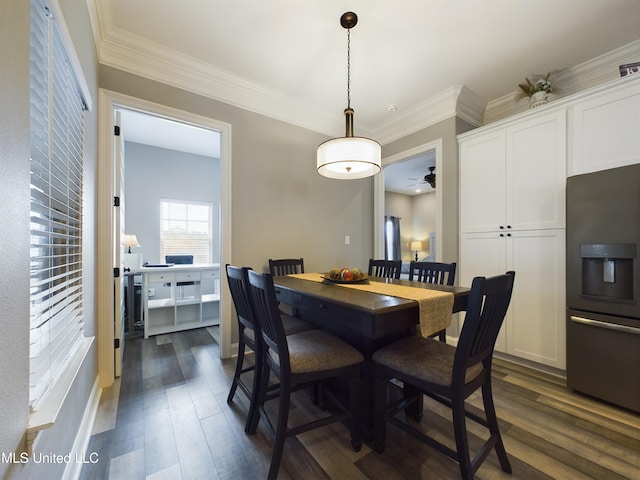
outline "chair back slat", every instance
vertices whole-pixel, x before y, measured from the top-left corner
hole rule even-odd
[[[269,259],[269,271],[272,276],[282,276],[292,274],[304,273],[304,262],[302,257],[297,259]]]
[[[376,277],[398,279],[400,278],[402,264],[401,260],[370,259],[368,269],[368,275]]]
[[[288,347],[284,328],[278,307],[272,274],[260,274],[250,269],[247,273],[249,283],[248,287],[249,295],[255,316],[262,338],[267,349],[265,355],[270,367],[277,373],[290,371]]]
[[[409,281],[416,281],[425,283],[453,285],[455,281],[456,266],[458,265],[454,262],[450,263],[432,262],[417,262],[413,261],[410,263],[409,274]]]
[[[469,297],[466,315],[456,351],[454,363],[454,378],[457,374],[459,379],[463,379],[467,368],[482,361],[486,366],[490,364],[496,340],[509,306],[514,284],[515,272],[509,270],[506,274],[488,278],[482,277],[477,277],[473,280]]]
[[[227,264],[226,267],[227,280],[239,323],[242,328],[247,328],[255,332],[256,328],[255,322],[246,285],[247,287],[248,281],[246,272],[251,269],[248,267],[238,267]],[[254,337],[257,338],[257,333]]]

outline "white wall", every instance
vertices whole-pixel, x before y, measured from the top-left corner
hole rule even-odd
[[[430,193],[412,196],[391,192],[385,192],[385,215],[400,217],[401,249],[401,257],[403,261],[407,262],[415,259],[415,251],[410,251],[410,242],[413,240],[422,241],[425,250],[418,253],[420,259],[428,255],[429,232],[435,231],[436,197],[435,193]]]
[[[436,227],[436,196],[435,192],[412,196],[412,221],[413,219],[412,230],[413,240],[422,242],[424,250],[418,254],[420,258],[427,257],[430,253],[436,255],[429,244],[429,234],[435,231]]]
[[[160,258],[160,199],[169,199],[213,203],[213,226],[219,226],[220,201],[220,163],[219,159],[129,142],[125,142],[125,231],[129,234],[136,234],[141,247],[132,249],[132,253],[142,253],[144,262],[163,263],[165,258]],[[219,233],[215,232],[213,244],[213,254],[212,263],[219,263],[220,243]]]

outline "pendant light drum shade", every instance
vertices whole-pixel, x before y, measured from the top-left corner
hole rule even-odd
[[[376,141],[363,137],[341,137],[329,140],[319,145],[317,149],[317,172],[323,176],[335,179],[357,179],[372,176],[380,172],[381,168],[381,147]]]
[[[345,137],[335,138],[322,143],[317,148],[317,172],[322,176],[335,179],[359,179],[375,175],[381,171],[381,148],[379,143],[371,139],[363,137],[357,137],[353,135],[353,123],[354,111],[351,107],[350,86],[350,31],[357,23],[357,15],[352,12],[346,12],[341,16],[340,23],[343,28],[347,29],[347,107],[344,111],[346,126]]]

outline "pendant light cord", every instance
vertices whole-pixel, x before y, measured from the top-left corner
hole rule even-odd
[[[350,61],[350,28],[348,28],[347,31],[347,99],[348,103],[347,104],[347,108],[350,109],[350,99],[351,101],[350,92],[350,70],[351,66]]]

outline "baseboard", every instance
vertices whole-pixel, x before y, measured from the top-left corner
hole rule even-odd
[[[70,453],[70,457],[76,460],[68,463],[61,480],[75,480],[79,479],[84,463],[96,462],[98,459],[95,454],[87,451],[89,444],[94,423],[97,413],[102,390],[99,386],[99,377],[96,376],[81,422]]]

